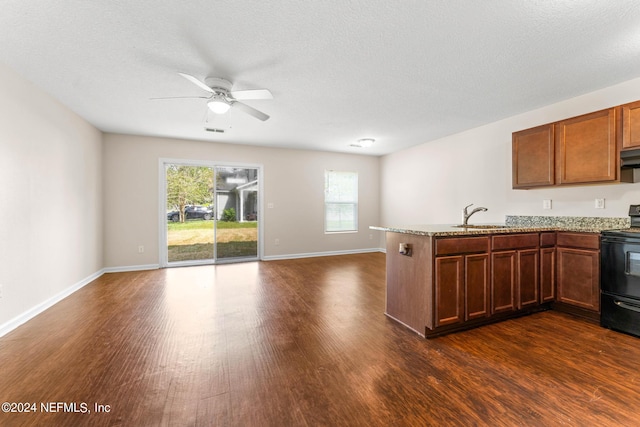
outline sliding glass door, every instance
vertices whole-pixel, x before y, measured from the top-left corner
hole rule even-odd
[[[166,160],[161,163],[163,198],[161,229],[161,265],[167,266],[189,265],[254,260],[259,259],[260,167],[253,167],[188,163]]]
[[[215,225],[215,241],[216,259],[221,260],[256,258],[258,253],[258,169],[252,168],[222,167],[215,167],[216,182],[215,195],[216,218]]]

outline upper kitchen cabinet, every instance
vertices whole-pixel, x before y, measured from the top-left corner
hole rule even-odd
[[[528,188],[544,186],[550,186],[555,184],[555,163],[554,128],[553,123],[513,133],[512,138],[512,144],[513,188]]]
[[[555,124],[556,166],[556,184],[568,184],[593,183],[614,181],[618,179],[619,171],[619,166],[617,138],[617,116],[618,108],[612,108],[561,121]]]
[[[640,101],[611,108],[512,133],[512,183],[514,189],[567,185],[621,182],[636,182],[620,171],[620,150],[626,148],[640,148]]]
[[[632,103],[623,105],[621,106],[622,112],[623,129],[622,130],[622,149],[635,148],[640,148],[640,100]]]

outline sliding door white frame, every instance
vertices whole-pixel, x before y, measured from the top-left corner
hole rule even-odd
[[[166,203],[167,197],[166,174],[166,166],[170,164],[176,164],[185,166],[208,167],[214,169],[218,167],[229,167],[236,168],[257,169],[258,173],[258,243],[256,260],[262,260],[263,254],[264,236],[263,217],[263,165],[259,164],[237,163],[182,159],[159,158],[158,177],[159,187],[158,196],[158,219],[159,241],[159,263],[161,268],[179,266],[204,265],[218,263],[225,263],[252,260],[254,259],[229,259],[215,260],[215,258],[207,260],[198,260],[169,263],[168,258],[167,231],[167,216]]]

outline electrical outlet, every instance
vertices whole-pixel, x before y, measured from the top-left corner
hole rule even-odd
[[[544,199],[543,202],[543,209],[552,209],[552,200],[550,199]]]
[[[605,207],[605,199],[603,198],[601,199],[595,199],[595,208],[598,209],[604,209]]]
[[[4,298],[3,297],[3,286],[4,285],[0,284],[0,299]]]
[[[277,247],[280,243],[280,239],[278,238],[276,238],[274,242],[274,243]]]
[[[144,247],[145,246],[142,245],[138,246],[138,253],[144,253]]]

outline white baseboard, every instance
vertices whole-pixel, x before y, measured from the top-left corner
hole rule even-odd
[[[331,251],[323,252],[305,253],[295,254],[281,255],[263,256],[262,259],[264,261],[279,260],[294,259],[305,258],[318,257],[331,256],[366,253],[379,252],[382,250],[379,248],[370,248],[366,249],[361,249],[341,251]]]
[[[10,320],[0,325],[0,338],[49,308],[83,287],[101,276],[105,273],[105,268],[80,281],[59,293]]]
[[[159,269],[161,265],[157,264],[149,264],[145,265],[122,266],[118,267],[110,267],[104,268],[104,273],[127,272],[133,271],[152,270]]]

